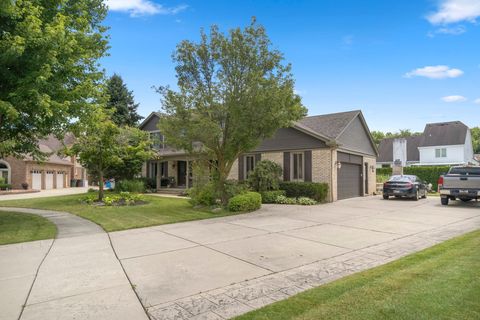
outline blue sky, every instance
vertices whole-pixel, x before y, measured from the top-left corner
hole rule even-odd
[[[292,64],[297,90],[311,115],[362,109],[371,130],[395,131],[405,128],[422,131],[425,123],[459,120],[471,126],[480,126],[480,0],[411,0],[406,1],[364,0],[328,0],[314,1],[272,0],[186,1],[154,0],[107,0],[110,9],[105,24],[110,27],[110,55],[100,62],[109,76],[115,72],[122,76],[140,104],[139,113],[144,116],[160,109],[160,99],[151,86],[168,85],[175,87],[176,81],[171,55],[177,43],[184,39],[198,40],[200,27],[207,29],[214,23],[224,30],[248,24],[252,16],[256,16],[259,23],[265,26],[274,46],[285,54],[286,61]]]

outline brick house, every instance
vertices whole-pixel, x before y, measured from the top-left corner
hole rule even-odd
[[[374,194],[376,187],[376,164],[377,150],[361,110],[353,111],[307,117],[295,123],[292,127],[279,129],[272,138],[263,140],[258,147],[248,153],[241,156],[235,163],[229,175],[229,179],[244,180],[258,161],[266,159],[276,162],[283,168],[283,181],[300,181],[323,182],[329,185],[329,201]],[[153,112],[140,124],[140,129],[148,131],[156,143],[154,147],[156,154],[156,158],[146,162],[142,171],[143,176],[157,179],[157,191],[162,189],[161,178],[172,177],[177,188],[189,188],[192,183],[191,162],[195,160],[181,150],[176,150],[163,143],[164,139],[157,126],[161,114]]]
[[[47,189],[58,189],[71,187],[71,179],[80,180],[80,185],[88,185],[86,169],[81,166],[77,161],[75,157],[62,156],[59,152],[62,148],[64,143],[67,145],[73,141],[73,137],[67,134],[63,143],[51,135],[45,139],[40,140],[38,143],[40,150],[48,154],[47,158],[44,162],[35,161],[32,157],[28,156],[21,158],[8,157],[4,159],[0,159],[0,176],[4,177],[6,182],[12,185],[12,189],[22,189],[22,183],[28,183],[28,189],[40,190]]]

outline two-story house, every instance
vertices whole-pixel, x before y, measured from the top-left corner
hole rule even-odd
[[[230,172],[229,179],[244,180],[258,161],[266,159],[279,163],[283,170],[283,181],[290,181],[323,182],[329,184],[329,192],[328,199],[332,201],[375,193],[376,171],[375,171],[377,151],[366,122],[360,110],[347,112],[307,117],[295,123],[292,127],[279,129],[272,138],[263,140],[254,150],[239,157]],[[162,191],[162,178],[171,177],[175,183],[174,188],[189,188],[192,184],[192,175],[191,164],[195,159],[181,150],[177,150],[165,144],[162,135],[158,128],[158,122],[161,114],[154,112],[145,119],[139,128],[149,132],[155,143],[156,157],[145,163],[142,175],[155,179],[157,183],[157,190]]]
[[[407,157],[406,166],[412,166],[458,165],[475,164],[479,164],[474,158],[472,140],[470,130],[466,125],[459,121],[452,122],[432,123],[426,125],[423,134],[406,138],[406,149]],[[377,159],[377,167],[388,167],[393,165],[394,159],[393,152],[395,139],[391,138],[381,140],[379,147],[379,155]]]

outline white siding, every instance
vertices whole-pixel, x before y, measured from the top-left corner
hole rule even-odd
[[[465,155],[465,145],[455,145],[453,146],[441,146],[423,147],[419,147],[420,159],[420,165],[437,164],[460,164],[466,162],[464,157]],[[447,152],[447,156],[443,157],[437,158],[435,154],[435,150],[439,148],[446,148]]]

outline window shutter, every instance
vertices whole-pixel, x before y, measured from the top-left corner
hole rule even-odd
[[[310,150],[304,152],[305,161],[304,164],[305,165],[304,172],[305,174],[304,181],[309,182],[313,181],[312,180],[312,151]]]
[[[257,162],[261,161],[261,153],[257,153],[256,155],[255,153],[255,162]]]
[[[238,181],[243,181],[244,179],[244,156],[242,155],[240,155],[238,159]]]
[[[164,173],[165,177],[169,177],[168,169],[169,165],[168,167],[168,161],[166,161],[165,164],[165,168]]]
[[[290,181],[290,152],[284,152],[283,167],[284,181]]]

